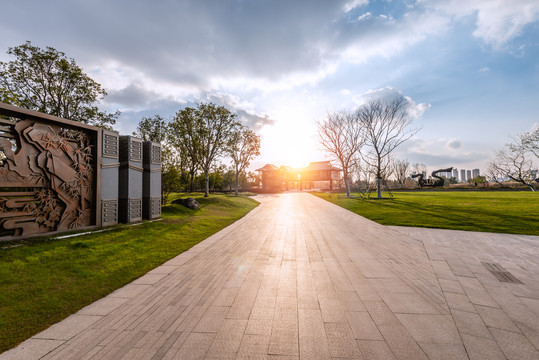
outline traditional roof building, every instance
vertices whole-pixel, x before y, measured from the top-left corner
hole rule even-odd
[[[305,190],[320,188],[334,189],[335,182],[340,187],[341,174],[342,170],[332,165],[330,161],[321,161],[319,162],[311,162],[306,168],[293,168],[286,166],[278,167],[272,164],[267,164],[263,167],[255,170],[261,174],[262,184],[262,188],[266,190],[287,190],[294,189]]]

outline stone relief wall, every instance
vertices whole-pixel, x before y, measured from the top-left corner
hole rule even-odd
[[[95,153],[96,145],[87,131],[40,123],[34,120],[9,120],[1,119],[0,150],[4,155],[0,169],[0,234],[15,236],[70,230],[91,225],[96,221],[93,212],[95,208],[95,178],[96,160]]]
[[[160,144],[153,143],[155,149],[152,153],[153,172],[159,172],[159,176],[152,176],[144,186],[153,189],[151,196],[158,198],[159,210],[155,202],[142,204],[142,162],[143,152],[141,139],[127,137],[132,145],[127,147],[120,140],[118,133],[24,109],[0,103],[0,241],[41,234],[112,225],[122,221],[127,222],[140,221],[143,211],[152,215],[145,218],[160,217]],[[136,209],[137,215],[122,219],[122,213]],[[120,166],[124,159],[126,171],[123,175]],[[127,190],[128,194],[124,197],[121,192]]]

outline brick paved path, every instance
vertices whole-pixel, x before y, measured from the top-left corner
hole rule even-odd
[[[308,194],[295,194],[258,196],[262,204],[241,220],[135,281],[28,340],[16,348],[1,355],[0,359],[338,359],[539,359],[539,237],[395,227],[384,227]],[[494,263],[490,269],[509,272],[522,283],[501,282],[483,263]]]

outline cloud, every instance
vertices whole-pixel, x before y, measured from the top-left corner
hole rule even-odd
[[[368,4],[369,1],[367,0],[351,0],[347,2],[342,6],[342,7],[345,13],[346,12],[347,13],[356,8]]]
[[[146,107],[157,100],[160,100],[163,96],[152,90],[148,89],[138,82],[134,82],[124,88],[119,90],[110,90],[106,98],[105,98],[107,103],[113,103],[122,106],[137,108]]]
[[[539,3],[535,0],[522,0],[502,1],[480,0],[469,1],[451,0],[420,0],[419,2],[426,8],[431,9],[447,16],[454,17],[458,19],[472,16],[476,18],[476,27],[472,34],[494,48],[499,49],[511,40],[521,35],[525,26],[539,20]]]
[[[204,96],[206,101],[212,102],[218,105],[226,106],[232,111],[236,113],[240,122],[244,125],[256,131],[260,130],[265,126],[270,126],[275,124],[275,120],[271,119],[268,114],[261,114],[254,111],[254,106],[248,102],[242,100],[237,96],[231,94],[221,93],[211,93]]]
[[[406,142],[399,149],[399,153],[397,157],[402,158],[406,158],[413,162],[422,163],[430,167],[464,166],[467,164],[476,164],[490,159],[492,154],[480,151],[468,151],[464,149],[460,141],[453,139],[448,140],[446,139],[429,140],[414,138]]]
[[[460,141],[453,139],[451,139],[446,143],[445,148],[447,149],[454,150],[458,149],[462,147],[462,143]]]
[[[485,66],[483,68],[482,66],[479,70],[479,72],[489,72],[490,70],[490,68]]]
[[[421,118],[424,113],[430,108],[431,104],[421,103],[417,103],[411,98],[402,94],[402,92],[390,86],[378,89],[369,90],[361,94],[355,95],[352,99],[357,106],[362,106],[373,100],[382,100],[388,102],[393,100],[397,98],[402,98],[406,100],[407,104],[407,111],[412,119],[417,119]]]

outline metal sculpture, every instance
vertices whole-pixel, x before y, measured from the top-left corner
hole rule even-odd
[[[4,117],[0,121],[0,151],[3,155],[0,166],[0,237],[9,237],[75,229],[95,224],[95,195],[96,145],[95,136],[83,128],[74,128],[65,124],[45,123],[35,119],[24,119],[16,120]]]
[[[431,175],[434,178],[436,178],[436,180],[432,179],[424,179],[424,175],[421,173],[422,174],[417,174],[410,176],[413,178],[419,178],[417,182],[420,188],[427,187],[443,187],[444,185],[444,179],[436,174],[443,172],[451,172],[453,168],[454,167],[449,167],[451,168],[444,169],[440,169],[432,172]]]

